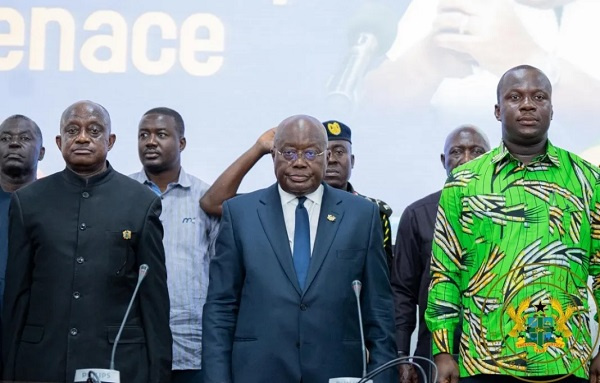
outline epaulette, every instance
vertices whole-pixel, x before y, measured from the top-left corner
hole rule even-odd
[[[381,213],[386,214],[390,218],[393,212],[392,208],[386,203],[383,201],[375,198],[369,197],[358,193],[356,194],[374,203],[378,206]]]

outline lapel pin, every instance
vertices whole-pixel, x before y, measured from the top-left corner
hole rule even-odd
[[[336,218],[334,215],[330,214],[327,215],[327,220],[331,222],[333,222],[337,219]]]
[[[131,234],[133,233],[129,230],[124,230],[122,233],[123,239],[126,240],[130,240],[131,238]]]

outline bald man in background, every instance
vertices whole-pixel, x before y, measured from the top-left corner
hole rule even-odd
[[[406,208],[401,217],[396,237],[394,263],[391,280],[395,303],[396,339],[399,356],[405,356],[410,354],[411,337],[417,325],[417,305],[419,322],[418,342],[414,355],[431,359],[431,335],[424,321],[430,277],[430,268],[431,246],[438,204],[441,194],[440,190],[413,203]],[[445,140],[444,151],[439,157],[448,176],[454,168],[482,155],[490,149],[490,145],[484,133],[473,125],[462,125],[451,132]],[[422,377],[417,375],[413,367],[409,365],[401,365],[400,383],[415,383],[422,381]],[[429,371],[429,364],[415,359],[425,370]]]

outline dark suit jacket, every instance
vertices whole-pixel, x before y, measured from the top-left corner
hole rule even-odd
[[[2,377],[8,380],[50,382],[72,382],[77,368],[108,368],[115,337],[137,282],[139,265],[145,263],[149,265],[149,271],[139,291],[117,349],[115,367],[121,374],[121,381],[141,383],[170,381],[172,339],[169,327],[169,305],[162,239],[162,226],[159,219],[161,208],[160,199],[145,187],[110,168],[105,172],[86,180],[68,170],[46,177],[14,193],[10,209],[10,235],[3,322],[5,370]]]
[[[332,377],[361,376],[362,366],[361,347],[356,302],[351,285],[353,280],[360,280],[363,285],[361,300],[366,342],[370,353],[369,371],[395,357],[393,306],[383,245],[378,207],[369,201],[325,185],[316,238],[304,293],[300,290],[294,268],[277,185],[235,198],[225,203],[215,254],[210,266],[210,280],[203,321],[203,368],[205,372],[205,383],[247,383],[282,382],[325,383]],[[394,382],[395,371],[385,375],[378,382]]]

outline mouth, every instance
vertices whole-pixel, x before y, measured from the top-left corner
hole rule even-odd
[[[149,159],[155,159],[159,157],[160,155],[160,153],[155,151],[147,151],[145,152],[144,153],[144,158]]]
[[[72,153],[76,155],[87,155],[92,154],[92,151],[90,149],[78,148],[76,149],[74,149]]]
[[[291,181],[301,183],[306,181],[311,177],[307,175],[295,174],[291,174],[293,175],[289,175],[288,177]]]
[[[338,176],[340,174],[339,171],[332,169],[327,169],[325,173],[325,176],[329,176],[331,177]]]
[[[517,119],[517,121],[520,123],[524,125],[530,125],[537,124],[538,120],[538,119],[533,116],[522,116]]]
[[[4,158],[9,159],[22,159],[25,157],[21,155],[22,154],[12,152],[14,153],[7,153],[4,157]]]

